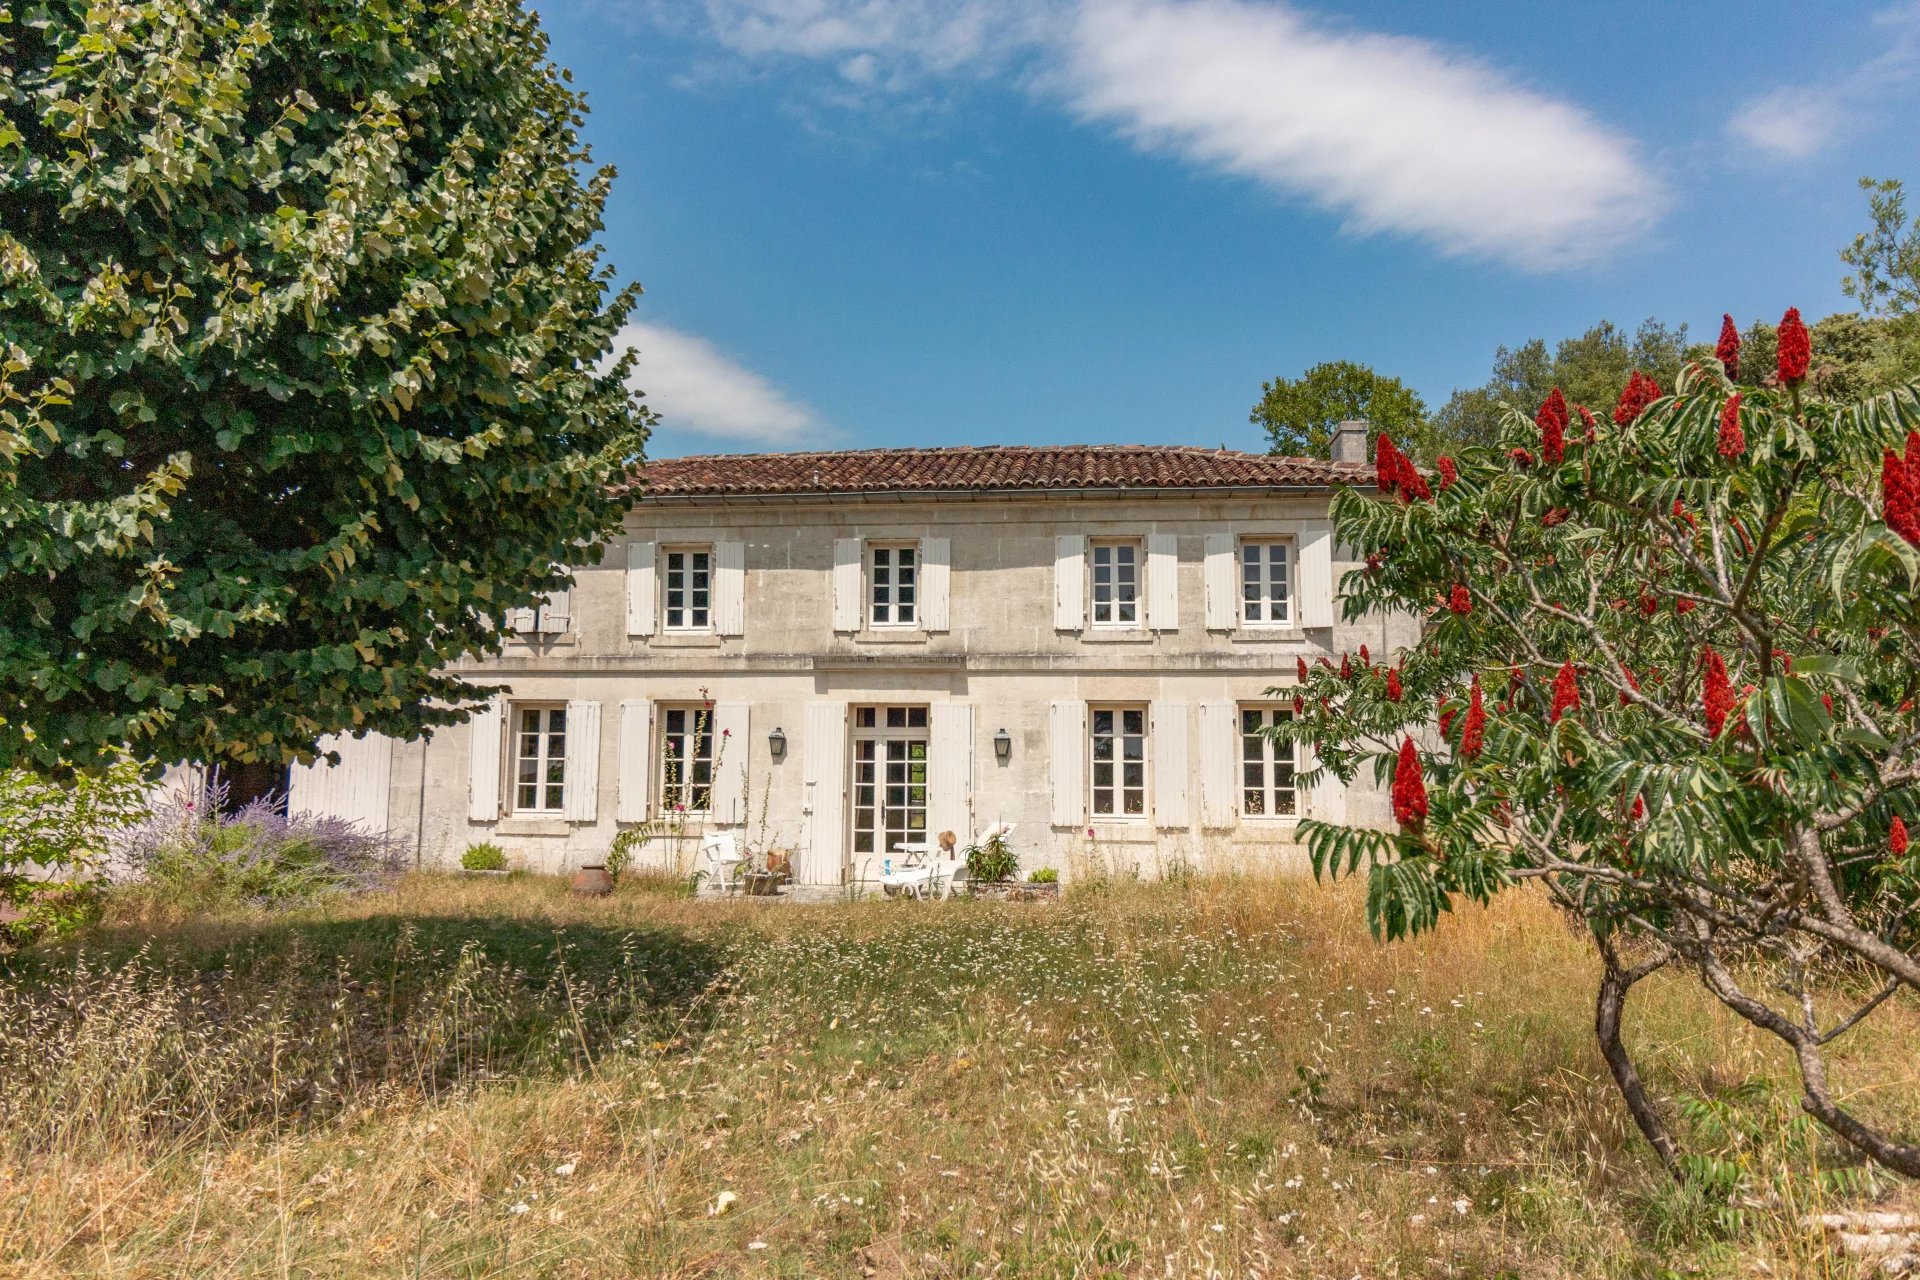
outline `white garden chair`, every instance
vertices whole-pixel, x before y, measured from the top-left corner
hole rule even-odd
[[[718,884],[722,892],[733,893],[739,888],[738,869],[747,859],[739,850],[737,838],[733,831],[709,832],[702,836],[699,845],[699,852],[709,882]]]

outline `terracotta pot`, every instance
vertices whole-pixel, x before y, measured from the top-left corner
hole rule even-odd
[[[602,896],[612,893],[615,883],[603,864],[591,864],[580,867],[572,876],[570,887],[574,893],[589,896]]]

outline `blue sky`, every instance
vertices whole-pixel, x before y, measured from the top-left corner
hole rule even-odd
[[[642,351],[637,382],[663,417],[649,453],[973,443],[1172,442],[1264,448],[1246,415],[1264,380],[1344,357],[1405,379],[1437,407],[1454,388],[1484,381],[1496,346],[1656,316],[1711,339],[1723,310],[1741,320],[1846,309],[1837,249],[1865,225],[1861,174],[1920,179],[1920,0],[1865,5],[1616,3],[1597,5],[1355,3],[1317,6],[1228,0],[558,0],[541,10],[556,56],[588,93],[595,159],[619,167],[605,237],[611,262],[647,289],[627,338]]]

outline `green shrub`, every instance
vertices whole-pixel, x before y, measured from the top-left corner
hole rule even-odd
[[[468,871],[495,871],[504,870],[506,863],[506,853],[494,842],[480,842],[470,845],[461,855],[461,866]]]
[[[1018,873],[1018,858],[1001,834],[993,834],[980,844],[969,847],[966,851],[966,873],[968,880],[993,883],[1011,881]]]
[[[1029,883],[1036,884],[1058,884],[1059,876],[1058,869],[1051,867],[1044,867],[1034,870],[1028,877]]]

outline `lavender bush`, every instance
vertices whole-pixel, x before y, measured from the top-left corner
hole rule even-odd
[[[393,838],[344,819],[308,814],[288,816],[276,798],[259,799],[232,813],[225,812],[225,786],[217,785],[198,800],[178,799],[158,805],[146,819],[120,832],[114,840],[114,867],[120,875],[141,881],[171,898],[197,904],[249,902],[259,905],[292,905],[326,893],[366,891],[384,887],[401,871],[403,850]]]

